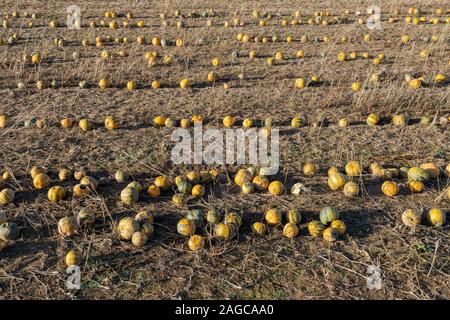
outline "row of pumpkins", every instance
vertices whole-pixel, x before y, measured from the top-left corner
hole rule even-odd
[[[156,116],[153,120],[153,124],[157,127],[164,127],[171,128],[175,127],[188,128],[197,123],[204,123],[204,118],[199,115],[195,115],[190,118],[183,118],[179,120],[170,117],[160,116]],[[305,117],[299,116],[291,119],[289,124],[293,128],[297,128],[304,127],[309,125],[313,127],[326,126],[331,122],[324,118],[314,122],[308,122]],[[391,123],[395,126],[401,127],[407,125],[409,121],[408,115],[403,114],[392,115]],[[105,129],[112,130],[120,128],[120,122],[112,116],[107,116],[104,121]],[[38,119],[32,118],[24,121],[24,126],[28,127],[35,124],[38,128],[43,128],[48,125],[45,119]],[[267,137],[270,135],[274,119],[270,117],[264,120],[264,124],[261,130],[263,135]],[[367,126],[375,126],[380,124],[381,117],[376,113],[370,113],[366,119]],[[94,127],[94,123],[88,119],[84,118],[78,121],[78,125],[81,130],[86,132],[90,130]],[[231,128],[235,126],[238,121],[235,116],[228,115],[223,118],[222,123],[225,128]],[[9,116],[5,114],[0,114],[0,129],[3,129],[12,123]],[[62,128],[70,128],[74,125],[74,121],[70,118],[64,118],[59,121]],[[249,128],[256,127],[254,120],[250,118],[244,118],[241,122],[243,128]],[[352,124],[348,118],[342,118],[338,120],[337,125],[342,128],[348,127]],[[423,116],[420,120],[420,125],[428,125],[435,123],[431,117],[427,116]],[[439,118],[439,124],[446,126],[450,121],[450,116],[443,116]]]
[[[385,180],[381,186],[382,193],[390,197],[396,196],[400,190],[400,185],[393,179],[400,178],[407,178],[406,186],[412,193],[421,193],[425,188],[425,183],[429,180],[438,178],[443,170],[450,177],[450,163],[445,169],[441,169],[437,164],[430,162],[422,164],[418,167],[384,168],[377,163],[372,163],[368,170],[371,176],[380,179]],[[188,195],[197,198],[202,197],[205,192],[204,184],[214,181],[226,181],[225,175],[217,169],[203,170],[199,172],[193,170],[178,176],[173,181],[166,175],[158,176],[147,188],[147,194],[151,197],[159,197],[161,193],[172,189],[177,191],[172,198],[173,203],[180,205],[185,204],[189,199]],[[250,194],[256,192],[268,191],[270,195],[278,196],[285,193],[285,186],[280,180],[269,181],[267,168],[261,167],[258,173],[256,167],[251,166],[238,170],[234,177],[235,184],[240,187],[243,194]],[[57,185],[48,189],[48,199],[53,202],[58,202],[64,199],[70,190],[74,197],[84,197],[97,190],[99,183],[94,177],[88,175],[83,169],[78,169],[73,173],[69,168],[64,168],[59,171],[58,176],[61,181],[69,180],[73,174],[74,178],[79,181],[71,190]],[[336,167],[329,168],[327,172],[328,176],[327,185],[334,191],[342,189],[345,196],[354,198],[360,192],[358,183],[352,180],[363,177],[364,173],[362,166],[356,161],[349,161],[345,166],[345,175]],[[120,192],[120,200],[126,205],[132,205],[138,201],[140,193],[145,189],[138,181],[132,181]],[[33,181],[33,186],[37,189],[44,189],[50,186],[52,180],[43,168],[34,166],[29,172]],[[5,188],[0,191],[0,204],[6,205],[14,201],[15,193],[11,188]],[[319,167],[310,161],[303,165],[302,171],[305,176],[309,177],[316,176],[319,172]],[[297,183],[292,186],[291,193],[295,195],[299,195],[306,189],[302,183]],[[120,170],[115,173],[116,182],[124,182],[128,180],[128,174],[124,171]],[[5,181],[9,181],[12,175],[11,171],[6,170],[0,178],[0,189]],[[450,187],[445,193],[450,200]]]

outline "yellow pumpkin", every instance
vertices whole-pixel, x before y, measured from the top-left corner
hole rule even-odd
[[[339,127],[344,128],[344,127],[348,127],[349,125],[349,120],[346,118],[342,118],[341,120],[340,118],[338,125],[339,123]]]
[[[358,195],[359,193],[359,188],[358,184],[352,181],[345,183],[343,190],[345,196],[348,197],[354,197]]]
[[[187,196],[185,194],[181,193],[176,193],[178,194],[174,194],[172,198],[172,202],[178,205],[181,205],[186,203],[187,201]]]
[[[317,172],[318,170],[316,166],[312,163],[305,163],[303,167],[303,173],[307,176],[314,176]]]
[[[305,88],[306,84],[306,82],[304,78],[297,78],[295,81],[295,88],[299,88],[300,89]]]
[[[120,194],[120,198],[123,203],[127,205],[132,205],[136,202],[138,201],[139,195],[139,194],[136,188],[132,187],[127,187],[123,189]]]
[[[159,127],[163,127],[165,124],[166,118],[163,116],[158,116],[153,119],[153,124],[154,122],[155,126]]]
[[[123,182],[127,180],[128,180],[128,175],[125,171],[121,170],[117,170],[119,171],[116,171],[114,177],[117,182]]]
[[[230,240],[234,232],[234,229],[233,224],[230,224],[220,223],[216,225],[214,229],[214,236],[219,239],[225,241]]]
[[[132,244],[137,247],[141,247],[145,245],[147,242],[148,238],[146,233],[141,231],[137,231],[133,233],[131,240]]]
[[[386,181],[382,184],[381,189],[382,193],[390,197],[396,196],[399,192],[399,188],[398,184],[393,181]]]
[[[34,179],[37,175],[41,173],[45,173],[44,169],[36,166],[35,166],[31,168],[30,173],[32,179]]]
[[[316,237],[322,236],[324,229],[325,231],[326,226],[319,221],[318,221],[315,220],[308,223],[307,228],[308,231],[311,236]]]
[[[295,209],[292,209],[288,211],[286,215],[286,218],[289,223],[300,224],[302,217],[300,211]]]
[[[125,217],[120,220],[119,221],[116,228],[117,233],[120,239],[125,240],[131,240],[134,233],[138,231],[139,231],[140,227],[139,222],[135,219],[132,217]]]
[[[161,191],[159,187],[153,184],[151,186],[150,184],[147,190],[147,194],[151,197],[157,197],[161,195]]]
[[[70,178],[72,174],[71,170],[67,169],[68,168],[64,168],[59,171],[58,176],[60,180],[60,181],[64,181],[70,179]]]
[[[77,180],[81,180],[86,174],[85,170],[82,168],[77,169],[74,173],[74,178]]]
[[[105,127],[109,130],[112,130],[117,129],[118,125],[117,121],[111,116],[107,116],[104,122]]]
[[[429,178],[433,179],[437,178],[440,174],[440,168],[434,163],[425,163],[420,165],[420,168],[424,170],[427,174]]]
[[[177,231],[180,235],[188,237],[194,234],[196,230],[196,225],[194,221],[195,220],[189,220],[185,218],[182,218],[177,224]]]
[[[450,176],[450,163],[448,164],[447,165],[445,169],[446,174],[449,176]]]
[[[229,128],[230,128],[234,125],[235,121],[235,118],[233,116],[227,115],[229,116],[224,117],[223,122],[224,127]]]
[[[181,128],[186,128],[190,127],[190,123],[191,124],[189,119],[185,118],[180,120],[180,124]]]
[[[151,83],[151,85],[152,89],[156,89],[160,88],[161,85],[159,81],[157,80],[153,80]]]
[[[240,215],[234,212],[230,212],[226,214],[224,218],[224,223],[228,224],[232,224],[238,227],[241,225],[242,219]]]
[[[267,177],[259,175],[258,175],[254,177],[252,182],[254,186],[257,191],[263,191],[268,189],[269,185],[269,181]]]
[[[331,227],[327,227],[323,232],[323,237],[326,241],[331,242],[333,242],[337,240],[339,235],[336,229],[335,229]]]
[[[104,89],[106,89],[110,87],[110,85],[111,85],[109,80],[102,78],[104,79],[100,79],[98,84],[99,88]]]
[[[73,188],[73,195],[76,197],[83,197],[89,194],[90,193],[90,189],[85,185],[81,184],[76,184]]]
[[[345,166],[345,170],[347,175],[352,177],[360,175],[362,171],[360,166],[358,162],[354,161],[349,161]]]
[[[60,123],[63,128],[69,128],[71,127],[73,123],[71,119],[67,118],[65,118],[61,120]]]
[[[292,223],[288,223],[284,226],[283,231],[283,235],[288,238],[291,239],[297,236],[299,232],[299,230],[296,224]]]
[[[279,210],[275,208],[274,208],[267,210],[265,214],[265,218],[266,222],[270,225],[278,225],[281,223],[282,217],[282,216]]]
[[[245,182],[241,187],[242,193],[245,194],[250,194],[254,192],[255,187],[253,183],[249,182]]]
[[[202,185],[201,184],[197,184],[192,187],[192,193],[191,191],[192,196],[197,198],[198,197],[202,197],[204,193],[204,189]]]
[[[247,182],[251,182],[253,178],[252,174],[247,170],[245,169],[240,169],[237,173],[234,178],[236,185],[241,186],[245,183]]]
[[[91,129],[91,124],[89,120],[87,119],[81,119],[79,122],[79,126],[81,129],[81,130],[86,132],[87,131]]]
[[[336,167],[333,166],[329,168],[327,172],[327,175],[330,176],[330,175],[339,173],[339,169]]]
[[[43,173],[38,173],[33,180],[33,184],[36,189],[42,189],[47,187],[50,183],[50,178],[47,174]]]
[[[58,230],[59,234],[66,237],[67,236],[71,236],[77,233],[78,229],[77,220],[73,217],[64,217],[59,220],[58,225]]]
[[[413,227],[419,225],[421,221],[422,217],[422,215],[418,212],[416,210],[410,209],[406,209],[402,214],[401,219],[404,224],[409,227]]]
[[[180,87],[181,89],[185,89],[189,87],[190,87],[190,81],[187,79],[182,79],[180,82]]]
[[[0,191],[0,204],[5,205],[6,205],[13,202],[15,197],[15,195],[14,191],[8,188],[6,188]]]
[[[88,225],[93,225],[95,222],[95,217],[94,213],[90,210],[86,208],[82,208],[78,213],[77,218],[77,222],[79,226]]]
[[[385,171],[383,167],[376,163],[372,163],[374,164],[371,164],[370,169],[371,174],[377,177],[383,177],[385,173],[383,172]]]
[[[352,84],[352,86],[351,86],[353,91],[358,91],[362,88],[362,84],[358,81],[354,82]]]
[[[331,173],[328,178],[327,183],[330,188],[335,191],[341,189],[339,188],[343,188],[346,182],[345,176],[340,173]]]
[[[264,223],[260,222],[254,222],[256,223],[252,224],[252,230],[255,234],[260,235],[265,235],[263,234],[267,233],[267,227]]]
[[[413,79],[409,81],[409,87],[413,89],[417,89],[421,87],[422,83],[423,82],[419,79]]]
[[[85,176],[80,180],[80,184],[88,187],[93,190],[97,189],[98,185],[98,183],[96,179],[91,176]]]
[[[379,118],[377,114],[376,114],[373,113],[369,115],[366,119],[366,123],[370,126],[374,126],[378,124],[379,120]]]
[[[427,219],[428,221],[431,225],[439,227],[445,224],[446,220],[446,215],[443,211],[438,208],[432,208],[428,211],[427,215]]]
[[[423,182],[419,181],[411,181],[407,183],[407,185],[411,192],[415,193],[419,193],[423,192],[424,188],[424,186]]]
[[[424,169],[419,167],[412,167],[408,170],[407,174],[408,180],[411,181],[420,181],[424,182],[424,181],[428,180],[429,176],[428,172]]]
[[[330,225],[331,228],[335,229],[338,233],[339,236],[343,236],[346,232],[347,228],[346,224],[341,220],[333,220]]]
[[[285,188],[282,182],[275,180],[269,184],[268,190],[270,194],[277,196],[278,196],[284,193],[285,189]]]
[[[64,188],[60,186],[53,186],[48,190],[48,194],[47,195],[49,200],[52,202],[56,203],[64,199],[66,193]]]
[[[164,176],[159,176],[155,179],[154,184],[158,187],[163,191],[167,191],[170,187],[171,183],[170,179],[168,177],[163,175]]]
[[[79,253],[73,250],[71,250],[66,254],[65,258],[65,262],[68,267],[73,266],[77,266],[80,264],[81,260]]]
[[[199,235],[193,235],[189,238],[188,243],[188,247],[193,251],[197,251],[201,250],[204,246],[205,240],[203,236]]]
[[[154,223],[154,219],[153,214],[148,211],[144,209],[136,213],[135,217],[134,218],[140,223],[147,223],[152,224]]]

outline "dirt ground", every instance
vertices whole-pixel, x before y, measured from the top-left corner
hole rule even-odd
[[[364,190],[359,197],[349,199],[327,187],[327,169],[332,166],[343,168],[348,160],[358,160],[367,171],[370,163],[377,162],[387,167],[415,166],[425,162],[435,162],[443,168],[450,162],[450,125],[438,125],[440,117],[450,117],[450,24],[443,23],[450,5],[444,1],[302,1],[151,1],[79,1],[83,26],[81,30],[69,30],[65,27],[66,9],[73,1],[42,2],[5,0],[0,13],[25,12],[38,14],[31,29],[27,25],[31,18],[11,18],[8,29],[0,29],[0,37],[5,40],[15,32],[21,35],[17,43],[0,45],[0,114],[10,115],[11,124],[0,132],[0,154],[3,167],[13,171],[15,177],[6,184],[17,193],[14,202],[0,209],[21,228],[21,237],[0,253],[0,299],[404,299],[450,299],[449,223],[438,229],[424,222],[414,230],[403,225],[400,216],[405,209],[427,210],[436,206],[449,213],[450,201],[443,194],[450,180],[445,174],[427,184],[424,193],[413,194],[403,186],[398,196],[390,198],[380,192],[380,182],[366,174],[358,180]],[[262,192],[244,196],[231,180],[207,185],[205,196],[180,208],[171,202],[172,191],[156,199],[143,194],[136,205],[127,208],[118,201],[118,195],[127,183],[116,183],[114,172],[121,169],[146,186],[162,173],[172,177],[203,166],[175,166],[170,158],[172,128],[154,128],[151,120],[159,114],[178,119],[203,114],[207,128],[222,127],[222,118],[230,113],[240,120],[250,116],[257,124],[267,117],[273,117],[280,132],[281,169],[275,178],[284,182],[288,190],[296,182],[302,182],[310,191],[297,197],[288,192],[278,198]],[[193,208],[240,212],[244,218],[237,236],[225,244],[209,237],[204,250],[194,253],[189,250],[186,239],[176,233],[176,222]],[[74,186],[75,179],[59,183],[57,174],[60,167],[83,168],[100,181],[98,194],[84,198],[69,198],[56,205],[47,200],[47,190],[36,190],[28,173],[32,166],[46,167],[54,185]],[[138,248],[119,240],[113,226],[122,217],[133,214],[142,208],[148,208],[155,216],[155,234],[145,247]],[[271,207],[300,209],[303,217],[299,236],[291,241],[282,236],[282,226],[270,228],[269,234],[259,238],[251,232],[251,223],[263,220],[263,213]],[[336,206],[348,227],[347,235],[333,243],[308,236],[306,222],[317,219],[320,209],[326,205]],[[57,222],[62,217],[76,214],[84,206],[98,213],[95,226],[81,229],[75,237],[63,238],[57,232]],[[83,252],[81,290],[67,290],[64,257],[70,248]],[[145,28],[89,28],[89,22],[103,19],[106,10],[118,11],[119,25],[128,11],[134,13],[132,21],[145,20]],[[373,4],[380,5],[382,12],[381,30],[370,30],[356,23],[358,9],[367,19],[366,8]],[[434,17],[436,8],[444,7],[440,24],[405,24],[408,8],[415,6],[421,9],[419,16]],[[331,17],[343,14],[347,8],[351,12],[342,24],[310,25],[306,22],[317,11],[330,11]],[[202,13],[210,8],[215,10],[212,27],[206,27],[207,17],[185,17],[186,27],[178,30],[174,11]],[[169,40],[184,39],[184,47],[139,45],[134,41],[139,34],[149,39],[155,36]],[[95,44],[95,36],[130,37],[130,44],[107,42],[103,48],[80,46],[85,37]],[[76,120],[87,118],[94,122],[94,129],[83,133],[76,125],[69,129],[62,129],[58,122],[65,117]],[[281,41],[274,43],[243,43],[236,40],[238,32],[260,37],[277,35]],[[160,62],[150,67],[143,57],[145,53],[152,50],[173,56],[170,66]],[[405,73],[425,75],[430,84],[413,91],[404,80]],[[367,282],[370,266],[380,266],[382,286],[379,290],[368,289]],[[369,52],[371,58],[337,62],[339,51]],[[300,76],[309,79],[313,75],[319,76],[319,83],[296,91],[293,81]],[[260,27],[251,14],[254,9],[274,15],[266,27]],[[205,81],[214,57],[222,59],[214,85]],[[396,127],[389,123],[392,115],[406,113],[412,119],[407,126]],[[45,58],[38,66],[24,64],[21,56],[38,52]],[[321,168],[316,176],[308,177],[302,174],[302,165],[309,160]],[[62,87],[36,90],[36,80],[58,80]],[[120,121],[120,129],[107,131],[102,123],[109,114]],[[373,111],[382,117],[381,126],[368,127],[364,119]],[[291,22],[295,10],[301,10],[301,25],[281,27],[283,17]],[[308,121],[305,127],[293,129],[288,126],[293,116],[302,116]],[[286,58],[270,67],[265,60],[281,50]],[[112,88],[101,90],[95,85],[103,76],[111,80]],[[46,127],[24,126],[24,120],[45,119]],[[236,13],[245,26],[224,28],[224,21],[232,23]],[[437,73],[447,74],[447,83],[434,86],[433,79]],[[186,91],[178,87],[179,80],[188,77],[194,85]],[[373,71],[380,74],[380,84],[371,87],[368,82]],[[220,168],[232,178],[239,167],[232,165]],[[336,122],[346,116],[352,124],[346,128],[338,128]],[[418,123],[423,115],[435,119],[432,125],[423,126]],[[372,58],[383,52],[387,58],[379,65],[372,64]],[[125,89],[128,80],[136,80],[138,89],[130,92]],[[105,48],[114,56],[105,62],[98,57]],[[397,8],[399,21],[390,24],[387,19]],[[47,27],[50,19],[57,19],[61,25],[53,30]],[[431,54],[427,59],[419,59],[419,51],[429,48]],[[359,80],[364,89],[352,92],[351,83]],[[79,80],[86,80],[93,85],[83,90],[78,87]],[[54,46],[56,36],[67,41],[64,47]],[[161,89],[154,90],[150,86],[153,80],[161,81]],[[160,13],[166,13],[167,27],[161,27]],[[402,44],[401,37],[406,34],[411,36],[410,43]],[[295,53],[304,49],[305,58],[297,59]],[[247,56],[252,49],[258,53],[253,61]],[[26,89],[17,89],[18,81],[26,82]],[[75,50],[81,55],[77,62],[71,56]],[[436,42],[424,40],[434,35],[440,36]],[[284,41],[289,34],[295,39],[291,44]],[[306,44],[299,41],[304,34],[310,39]],[[315,41],[325,36],[330,37],[331,42]],[[125,49],[126,57],[118,57],[119,49]],[[338,41],[343,36],[349,37],[348,44]],[[365,34],[371,34],[370,42],[362,41]]]

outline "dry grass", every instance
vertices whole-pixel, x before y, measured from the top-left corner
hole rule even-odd
[[[9,219],[18,223],[22,230],[22,237],[0,254],[0,299],[104,298],[145,299],[175,298],[322,299],[446,299],[450,298],[449,255],[449,227],[433,228],[425,224],[412,231],[401,224],[400,215],[407,208],[427,209],[436,205],[449,212],[449,201],[440,196],[450,181],[444,176],[429,184],[423,194],[413,195],[403,189],[400,195],[391,199],[380,194],[378,181],[365,179],[363,196],[350,200],[326,187],[326,169],[333,165],[342,167],[349,159],[356,159],[366,167],[375,161],[388,166],[413,166],[431,160],[444,167],[449,161],[449,126],[421,126],[416,123],[400,128],[387,124],[371,128],[362,122],[369,113],[377,112],[386,119],[401,111],[416,120],[425,115],[438,118],[450,114],[449,85],[429,86],[413,92],[403,80],[404,72],[416,72],[432,79],[437,72],[450,76],[449,53],[449,24],[411,26],[403,22],[407,8],[416,4],[430,17],[443,1],[380,1],[383,14],[399,8],[402,12],[400,22],[392,24],[384,22],[381,30],[371,32],[373,40],[365,44],[361,38],[369,30],[354,23],[355,15],[350,16],[351,22],[340,25],[280,27],[279,21],[299,8],[304,20],[320,9],[339,15],[344,9],[365,11],[366,6],[357,1],[308,1],[300,6],[294,1],[215,1],[161,1],[157,4],[96,1],[81,2],[84,29],[77,31],[47,28],[48,20],[55,17],[63,24],[67,2],[8,1],[3,8],[40,13],[35,28],[28,29],[22,19],[12,20],[10,29],[0,31],[3,40],[16,31],[22,36],[17,45],[0,45],[0,112],[11,116],[13,124],[0,132],[0,153],[3,164],[15,173],[10,185],[17,193],[15,203],[3,208]],[[178,119],[195,114],[204,114],[210,127],[220,124],[222,117],[228,114],[256,119],[272,116],[281,126],[282,169],[277,177],[289,187],[298,182],[305,184],[311,192],[296,198],[288,194],[275,198],[265,194],[243,195],[229,182],[210,185],[204,198],[180,209],[170,202],[171,192],[156,200],[144,195],[134,208],[125,208],[116,199],[123,186],[112,179],[116,170],[125,169],[146,185],[161,172],[175,176],[189,168],[173,166],[170,160],[170,129],[150,126],[151,119],[160,113]],[[189,252],[185,240],[176,233],[176,223],[189,209],[210,207],[241,212],[244,218],[238,237],[225,244],[210,239],[206,249],[197,254]],[[56,185],[58,169],[63,166],[83,167],[102,182],[97,195],[84,199],[73,198],[58,204],[50,204],[44,191],[34,190],[27,171],[34,165],[46,167]],[[148,245],[140,250],[118,240],[113,228],[115,221],[144,207],[155,213],[155,235]],[[291,242],[281,236],[281,228],[273,228],[266,237],[256,237],[251,233],[250,224],[262,219],[262,213],[271,206],[300,209],[304,218],[299,236]],[[305,227],[324,205],[333,205],[340,209],[349,229],[344,239],[332,244],[308,236]],[[98,215],[96,225],[67,240],[58,236],[56,225],[59,218],[76,213],[82,207],[91,207]],[[122,13],[132,11],[138,19],[145,20],[147,28],[114,29],[85,27],[90,20],[99,20],[107,8]],[[64,254],[73,247],[83,252],[82,277],[83,289],[76,292],[65,289]],[[130,44],[110,44],[105,46],[114,56],[123,47],[128,57],[101,61],[98,54],[105,48],[81,47],[81,39],[88,38],[92,43],[98,35],[127,36],[132,40]],[[188,28],[177,30],[173,13],[177,7],[183,12],[213,8],[218,12],[212,28],[206,28],[206,18],[186,19]],[[239,32],[262,36],[294,36],[294,43],[242,44],[234,39]],[[139,35],[185,40],[185,48],[138,46],[133,40]],[[338,51],[352,52],[386,53],[386,61],[376,67],[367,59],[336,62]],[[76,127],[65,130],[58,125],[63,116],[74,119],[89,118],[98,125],[85,134]],[[366,289],[366,269],[377,264],[382,270],[383,288],[377,291]],[[151,49],[174,57],[173,64],[149,67],[142,56]],[[315,128],[311,126],[293,130],[286,127],[291,117],[302,114],[310,124],[325,119],[331,124]],[[275,15],[269,27],[261,28],[250,16],[255,7]],[[294,78],[319,75],[322,84],[293,91]],[[222,65],[217,71],[220,79],[213,85],[206,84],[206,78],[214,56],[221,57]],[[37,68],[22,63],[22,54],[40,52],[45,59]],[[314,177],[305,177],[299,172],[306,160],[320,165],[320,173]],[[63,88],[36,90],[34,84],[38,79],[59,80]],[[121,120],[121,128],[110,133],[101,124],[108,114]],[[247,23],[244,27],[223,28],[224,20],[232,22],[234,10]],[[32,118],[46,119],[47,128],[23,127],[23,121]],[[265,58],[281,50],[288,59],[269,67]],[[111,78],[114,88],[100,91],[95,85],[101,77]],[[315,42],[299,43],[302,34],[310,38],[331,36],[331,43]],[[382,80],[376,88],[366,83],[373,71],[382,73]],[[195,84],[190,90],[179,90],[178,82],[187,76]],[[341,130],[334,125],[344,115],[352,121],[352,126]],[[363,91],[353,93],[349,87],[356,79],[365,84]],[[124,90],[127,80],[136,80],[141,87],[135,91]],[[81,78],[90,81],[96,87],[83,90],[77,88]],[[418,52],[428,47],[432,55],[425,61],[418,59]],[[53,43],[55,37],[65,37],[68,45],[59,49]],[[169,27],[161,28],[159,15],[166,11]],[[162,89],[152,91],[149,84],[155,79],[161,80]],[[411,43],[402,46],[399,40],[403,34],[411,34]],[[421,38],[439,34],[440,41],[427,43]],[[250,63],[249,50],[257,50],[259,57]],[[304,59],[293,59],[300,48],[307,54]],[[27,90],[16,90],[18,80],[27,83]],[[72,51],[80,52],[80,61],[72,61]],[[344,45],[337,41],[344,35],[350,42]],[[223,82],[231,83],[231,90],[222,89]],[[231,57],[234,50],[239,50],[240,58]],[[195,44],[203,36],[205,45]],[[225,168],[232,174],[237,167]],[[246,80],[237,78],[242,71]]]

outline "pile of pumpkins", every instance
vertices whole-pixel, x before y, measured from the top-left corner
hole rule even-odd
[[[20,233],[20,230],[18,226],[15,222],[9,222],[6,215],[3,211],[0,211],[0,252],[2,252],[5,247],[10,246],[13,242],[15,240],[19,237]]]
[[[145,245],[149,239],[153,236],[154,230],[154,217],[152,213],[144,209],[136,213],[134,217],[125,217],[120,220],[117,225],[116,230],[118,235],[121,240],[131,241],[132,244],[137,247],[141,247]]]
[[[242,216],[235,212],[230,212],[223,214],[217,210],[213,209],[209,209],[205,216],[201,210],[192,210],[187,213],[186,217],[179,220],[177,224],[177,231],[181,236],[188,237],[188,247],[193,251],[197,251],[203,248],[205,243],[206,237],[195,233],[202,227],[205,227],[208,232],[212,233],[213,237],[222,241],[229,241],[237,234],[242,222]]]
[[[282,195],[285,191],[285,186],[281,181],[277,180],[270,181],[267,176],[267,168],[263,167],[259,169],[259,174],[257,174],[257,170],[253,165],[245,169],[244,168],[239,170],[234,177],[234,181],[236,185],[240,187],[242,194],[250,194],[256,191],[262,192],[267,190],[271,195],[276,196]]]

